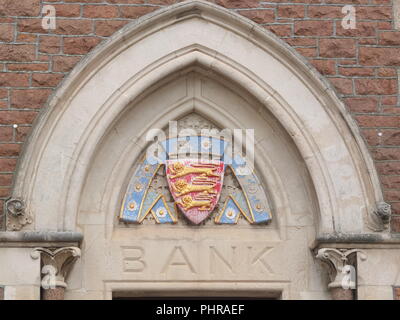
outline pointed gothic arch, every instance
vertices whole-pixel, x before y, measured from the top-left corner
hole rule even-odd
[[[374,210],[377,202],[382,200],[382,194],[374,166],[356,125],[330,85],[291,48],[269,32],[237,14],[212,4],[199,1],[190,1],[177,4],[148,15],[122,29],[95,50],[75,68],[49,101],[48,106],[37,122],[20,161],[12,196],[24,199],[35,221],[30,227],[36,230],[79,230],[77,218],[88,177],[102,144],[118,119],[148,90],[152,90],[164,80],[196,65],[204,71],[230,81],[256,100],[261,113],[263,108],[277,120],[291,138],[307,168],[315,193],[318,205],[317,233],[321,234],[366,232],[368,214]],[[157,117],[148,110],[147,118],[138,117],[136,121],[147,122],[148,127],[140,126],[135,137],[122,137],[137,152],[145,146],[143,136],[149,126],[162,125],[167,119],[179,116],[182,109],[170,109]],[[219,114],[217,109],[214,115],[210,115],[216,122],[241,124],[234,113]],[[119,190],[110,200],[113,206],[120,200]],[[124,177],[129,171],[127,161],[119,174]]]

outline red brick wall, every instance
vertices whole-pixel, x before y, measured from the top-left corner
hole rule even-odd
[[[400,66],[400,32],[394,30],[392,0],[271,0],[264,2],[253,0],[214,0],[218,4],[240,13],[275,33],[309,60],[333,85],[358,123],[369,146],[377,167],[385,193],[386,200],[392,204],[394,211],[399,217],[393,217],[391,230],[400,232],[400,112],[398,97],[397,67]],[[0,0],[0,206],[10,194],[13,176],[22,145],[30,131],[32,122],[46,102],[48,97],[79,60],[100,42],[131,21],[162,6],[173,4],[174,0]],[[46,4],[53,4],[57,11],[57,29],[46,31],[41,26],[41,7]],[[352,4],[356,7],[357,27],[354,31],[341,28],[342,7],[347,4]]]

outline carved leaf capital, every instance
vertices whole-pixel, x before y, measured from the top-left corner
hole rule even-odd
[[[328,271],[331,281],[328,286],[329,288],[342,287],[344,278],[349,272],[349,256],[355,253],[359,253],[361,259],[366,261],[366,256],[364,252],[358,249],[343,249],[327,248],[323,248],[318,250],[316,257],[317,259],[321,260],[328,269]],[[354,289],[353,287],[350,289]]]
[[[42,287],[45,289],[56,287],[65,287],[67,286],[65,281],[72,267],[75,262],[81,255],[81,250],[76,247],[65,247],[53,250],[45,248],[36,248],[32,251],[31,256],[33,259],[37,259],[41,258],[42,266],[42,274],[44,274],[42,281]]]

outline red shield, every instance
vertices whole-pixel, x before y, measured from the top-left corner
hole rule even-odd
[[[166,164],[166,171],[169,188],[177,205],[189,220],[196,224],[198,224],[208,217],[215,207],[218,202],[222,188],[224,173],[224,163],[221,161],[211,161],[207,163],[191,159],[180,159],[178,160],[168,160]]]

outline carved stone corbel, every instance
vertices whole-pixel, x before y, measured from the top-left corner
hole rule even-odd
[[[328,267],[328,271],[331,281],[328,285],[328,287],[331,292],[333,299],[338,300],[351,300],[354,298],[353,291],[356,287],[356,269],[349,262],[349,257],[355,253],[359,253],[362,260],[366,260],[366,256],[363,251],[356,249],[349,249],[322,248],[318,250],[316,258],[320,260]]]
[[[388,229],[389,224],[391,215],[391,205],[385,202],[380,202],[378,203],[377,204],[377,209],[373,211],[371,215],[370,214],[369,224],[369,228],[374,231],[382,231]]]
[[[41,283],[43,291],[43,300],[63,300],[64,298],[65,289],[67,286],[66,279],[74,263],[81,255],[81,250],[76,247],[66,247],[52,250],[45,248],[35,248],[31,254],[31,258],[36,259],[41,258],[42,267],[41,272],[43,275]]]
[[[33,220],[29,213],[25,211],[25,206],[23,200],[19,199],[15,199],[11,198],[12,199],[7,200],[5,204],[6,214],[6,224],[7,230],[12,231],[18,231],[22,229],[26,224],[31,224]]]

